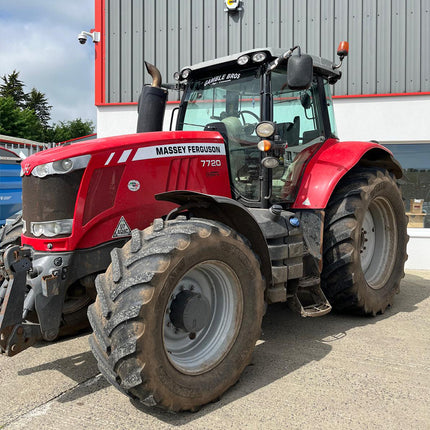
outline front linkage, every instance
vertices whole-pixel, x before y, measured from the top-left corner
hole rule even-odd
[[[30,249],[20,247],[15,245],[7,248],[0,257],[0,265],[5,277],[4,283],[1,290],[0,297],[2,301],[0,313],[0,351],[8,356],[13,356],[32,345],[42,337],[39,324],[23,322],[26,316],[27,310],[24,311],[26,299],[26,285],[27,273],[32,270],[31,255]]]
[[[1,309],[0,314],[0,351],[9,356],[13,356],[34,344],[38,339],[53,340],[58,336],[64,300],[67,288],[66,273],[70,255],[63,255],[59,258],[51,255],[36,255],[31,248],[16,245],[8,247],[0,253],[0,269],[4,272],[5,278],[0,294]],[[37,313],[37,323],[30,322],[28,319],[34,320],[34,311]],[[33,314],[32,318],[28,317]]]

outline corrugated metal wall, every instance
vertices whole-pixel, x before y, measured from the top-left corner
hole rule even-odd
[[[335,94],[369,94],[419,92],[430,92],[430,0],[242,0],[243,11],[232,14],[224,12],[224,0],[106,0],[106,102],[111,103],[137,101],[143,83],[151,80],[144,70],[143,59],[151,62],[159,68],[165,81],[173,82],[172,74],[183,66],[248,49],[267,46],[287,48],[299,43],[304,51],[335,60],[338,41],[349,40],[350,54],[343,67],[344,76],[336,86]]]

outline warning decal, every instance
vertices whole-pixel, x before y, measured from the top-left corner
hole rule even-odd
[[[115,238],[119,237],[130,236],[131,234],[131,230],[126,221],[123,215],[121,217],[116,228],[112,237]]]

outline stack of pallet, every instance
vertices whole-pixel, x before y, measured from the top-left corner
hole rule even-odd
[[[405,213],[409,216],[408,228],[424,228],[424,218],[426,214],[423,211],[423,205],[424,199],[410,199],[410,212]]]

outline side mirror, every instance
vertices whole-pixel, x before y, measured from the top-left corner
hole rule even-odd
[[[311,100],[310,96],[307,92],[303,92],[300,96],[300,100],[301,104],[302,105],[304,109],[309,109],[311,106]]]
[[[289,88],[293,90],[304,90],[309,88],[312,82],[313,74],[313,61],[310,55],[302,54],[304,55],[296,55],[292,56],[288,59],[287,68],[287,83]]]

